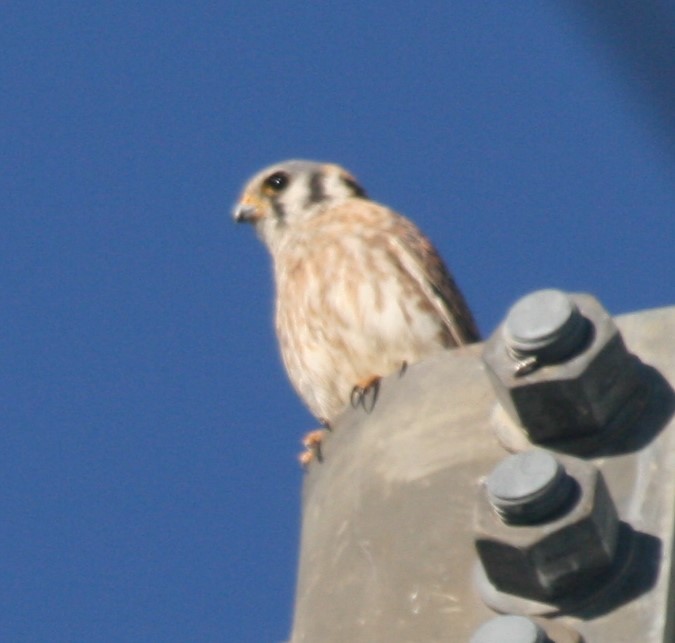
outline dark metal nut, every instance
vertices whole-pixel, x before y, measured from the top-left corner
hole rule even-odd
[[[557,456],[577,486],[577,495],[563,511],[544,522],[532,525],[508,524],[494,510],[485,492],[480,495],[477,507],[475,529],[475,544],[486,575],[493,586],[499,591],[537,600],[546,601],[579,589],[587,590],[590,583],[611,566],[616,549],[618,530],[618,519],[615,507],[600,471],[589,462],[566,456]]]
[[[529,365],[523,370],[523,365],[508,347],[504,339],[503,323],[486,342],[483,359],[500,403],[513,421],[525,429],[532,442],[539,443],[549,440],[576,437],[599,431],[628,403],[644,388],[639,376],[638,361],[627,351],[620,333],[611,317],[594,297],[584,294],[567,295],[588,323],[588,332],[585,340],[578,350],[560,362]]]

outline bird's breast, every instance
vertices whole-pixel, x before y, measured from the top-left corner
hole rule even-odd
[[[332,406],[343,407],[353,386],[359,381],[373,375],[385,376],[399,368],[402,362],[413,363],[443,347],[440,338],[442,323],[415,280],[404,268],[404,264],[396,255],[396,246],[388,242],[386,236],[370,236],[338,235],[329,241],[313,239],[284,256],[277,257],[275,268],[277,287],[276,324],[283,359],[292,382],[312,410],[326,403],[320,398],[330,398]]]

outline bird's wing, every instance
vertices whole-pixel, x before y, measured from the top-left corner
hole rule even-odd
[[[391,243],[395,244],[403,265],[411,277],[419,284],[429,301],[439,313],[457,346],[474,342],[480,340],[480,334],[474,319],[463,296],[439,255],[431,243],[412,222],[399,215],[396,215]]]

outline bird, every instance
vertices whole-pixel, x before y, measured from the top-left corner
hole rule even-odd
[[[299,457],[303,465],[321,457],[320,445],[326,432],[349,404],[371,411],[376,399],[380,379],[438,352],[481,340],[479,330],[465,299],[433,244],[410,219],[369,198],[365,190],[351,173],[337,164],[302,160],[289,160],[272,165],[255,174],[246,184],[232,212],[235,222],[251,224],[271,255],[275,285],[275,327],[283,363],[294,389],[324,428],[307,433],[303,441],[306,450]]]

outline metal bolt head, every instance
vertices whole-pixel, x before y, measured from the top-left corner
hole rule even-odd
[[[615,507],[600,471],[590,462],[568,456],[558,455],[559,460],[576,487],[576,493],[562,509],[534,524],[515,524],[506,522],[495,512],[486,488],[479,496],[476,507],[475,522],[475,545],[485,573],[491,584],[499,591],[522,597],[545,601],[577,591],[586,591],[602,578],[602,573],[610,568],[614,558],[618,534],[618,518]]]
[[[500,405],[513,425],[524,431],[533,443],[584,437],[600,432],[616,417],[631,416],[630,408],[640,409],[646,395],[646,388],[640,378],[637,360],[628,353],[619,332],[610,316],[593,296],[581,294],[565,294],[558,291],[541,291],[524,298],[512,308],[506,320],[493,334],[485,344],[483,360]]]
[[[545,519],[559,510],[568,502],[573,491],[573,482],[557,459],[549,452],[539,449],[535,449],[507,457],[491,472],[486,481],[486,489],[489,500],[495,510],[506,522],[521,524],[534,524]]]
[[[503,336],[508,350],[518,358],[535,357],[538,364],[549,364],[565,359],[582,348],[587,336],[589,324],[580,312],[573,299],[564,292],[552,289],[536,291],[524,297],[514,304],[508,313],[503,326]]]
[[[511,615],[505,615],[496,617],[485,623],[477,630],[470,640],[471,643],[545,643],[549,640],[542,628],[531,620],[523,616]]]

